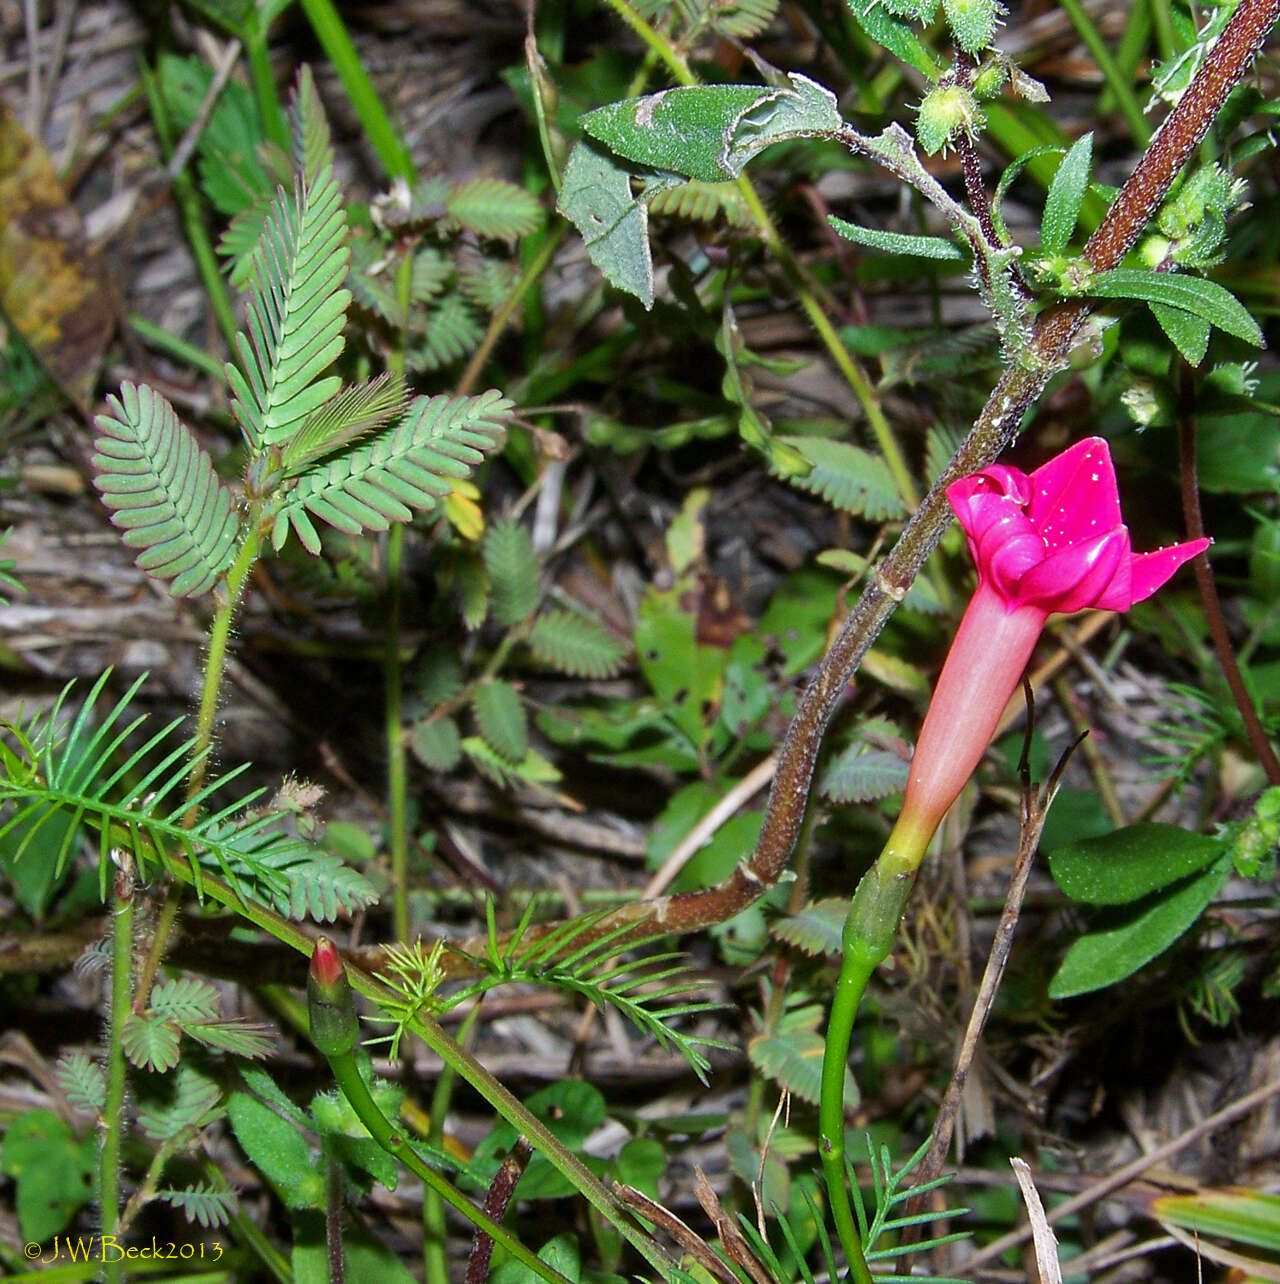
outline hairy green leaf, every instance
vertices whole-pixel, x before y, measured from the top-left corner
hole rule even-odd
[[[1060,254],[1064,252],[1074,233],[1083,201],[1088,189],[1092,158],[1092,133],[1086,133],[1073,144],[1061,161],[1049,188],[1043,213],[1041,229],[1042,248],[1048,254]]]
[[[810,955],[826,954],[837,957],[843,953],[842,930],[851,905],[847,898],[828,898],[808,905],[799,912],[777,920],[771,926],[772,935]]]
[[[529,533],[515,521],[504,518],[491,523],[485,534],[482,550],[483,561],[491,584],[493,615],[500,625],[509,626],[521,623],[530,615],[537,603],[539,594],[539,566]]]
[[[1091,297],[1129,299],[1163,304],[1190,312],[1223,331],[1259,347],[1265,346],[1260,328],[1246,307],[1223,287],[1207,279],[1165,272],[1160,273],[1122,268],[1100,273],[1093,278],[1087,292]]]
[[[1202,835],[1171,824],[1143,822],[1057,848],[1050,856],[1050,872],[1062,891],[1074,901],[1097,905],[1119,905],[1137,901],[1159,889],[1179,881],[1211,864],[1225,851],[1224,839]]]
[[[1199,873],[1131,905],[1098,912],[1090,929],[1070,946],[1049,985],[1049,996],[1057,1000],[1100,989],[1126,978],[1167,949],[1195,923],[1231,873],[1232,864],[1228,853]]]
[[[594,620],[577,612],[563,611],[550,611],[538,615],[530,635],[530,647],[536,659],[572,677],[601,679],[614,676],[622,667],[628,648],[623,642]]]
[[[288,1121],[248,1093],[236,1091],[228,1099],[228,1115],[235,1135],[246,1155],[254,1165],[271,1183],[287,1206],[296,1209],[323,1207],[326,1180],[313,1162],[309,1146],[292,1121]]]
[[[172,581],[168,589],[176,596],[198,596],[208,591],[230,565],[235,551],[237,520],[231,492],[217,480],[211,460],[165,399],[148,387],[125,382],[118,397],[107,397],[109,413],[97,416],[94,462],[94,482],[128,546],[140,550],[135,564],[156,578]]]
[[[1203,361],[1208,349],[1211,331],[1210,323],[1197,314],[1164,304],[1152,302],[1148,306],[1161,328],[1180,353],[1190,365],[1197,366]]]
[[[472,706],[481,735],[494,751],[513,764],[519,763],[528,751],[528,726],[524,705],[516,691],[508,682],[492,681],[477,686],[472,697]]]
[[[273,546],[280,548],[292,528],[308,552],[319,553],[320,540],[311,518],[315,517],[349,534],[386,530],[392,522],[408,520],[414,510],[433,511],[450,489],[450,479],[465,477],[502,439],[511,403],[493,390],[474,397],[417,397],[401,421],[340,457],[313,465],[300,474],[278,511],[272,534]]]
[[[433,770],[445,772],[451,771],[457,764],[461,756],[460,736],[456,722],[451,717],[435,717],[415,724],[411,730],[409,743],[411,750],[420,763]]]
[[[828,215],[828,221],[834,230],[845,239],[868,248],[887,253],[943,260],[958,260],[965,257],[960,248],[950,241],[939,237],[896,233],[865,227],[848,222],[833,215]]]

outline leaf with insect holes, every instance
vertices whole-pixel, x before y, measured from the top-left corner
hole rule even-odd
[[[232,393],[232,409],[250,447],[255,451],[288,440],[309,414],[337,392],[341,381],[335,376],[321,377],[344,348],[343,328],[351,294],[343,285],[347,271],[346,216],[333,172],[329,130],[309,70],[303,68],[293,106],[296,175],[293,193],[280,190],[272,202],[249,267],[250,298],[246,314],[247,333],[236,336],[238,364],[228,363],[225,370]]]
[[[531,233],[543,224],[543,212],[537,198],[524,188],[498,177],[481,177],[452,188],[444,201],[449,217],[463,228],[479,236],[505,240],[515,240]]]
[[[485,741],[494,751],[513,764],[520,764],[528,750],[528,723],[523,703],[514,688],[508,682],[492,681],[478,685],[472,697],[472,705],[478,728]]]
[[[648,214],[646,200],[632,193],[630,172],[600,149],[580,141],[573,146],[564,170],[557,208],[579,231],[591,260],[612,285],[638,298],[647,310],[654,302],[654,272],[648,237]]]
[[[291,528],[308,551],[318,555],[321,542],[311,519],[315,516],[347,534],[386,530],[394,522],[409,520],[415,510],[432,512],[449,492],[451,479],[465,478],[502,441],[511,403],[493,390],[474,397],[416,397],[402,419],[338,458],[314,464],[301,473],[278,510],[272,534],[273,546],[280,549]]]
[[[509,627],[523,622],[536,606],[539,594],[539,566],[529,533],[516,522],[504,518],[493,522],[486,531],[482,548],[483,561],[490,581],[493,614],[499,624]]]
[[[175,596],[198,596],[207,592],[232,563],[238,528],[233,494],[217,478],[210,458],[165,399],[148,387],[125,382],[118,397],[107,397],[108,412],[95,419],[99,434],[94,443],[94,483],[112,514],[112,523],[124,530],[124,544],[139,550],[136,565],[159,580],[172,580],[168,590]]]
[[[530,646],[536,660],[572,677],[601,679],[616,676],[623,664],[628,650],[627,645],[597,622],[578,612],[562,611],[549,611],[537,616],[530,635]]]

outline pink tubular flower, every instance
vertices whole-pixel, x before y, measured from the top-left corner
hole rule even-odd
[[[978,586],[964,616],[940,676],[913,756],[903,809],[885,852],[903,873],[914,869],[938,824],[977,765],[1024,670],[1048,615],[1091,608],[1123,611],[1154,593],[1181,565],[1209,546],[1206,538],[1136,555],[1122,520],[1114,470],[1106,440],[1091,437],[1076,444],[1028,476],[1015,468],[996,465],[952,483],[946,494],[966,535],[978,569]]]

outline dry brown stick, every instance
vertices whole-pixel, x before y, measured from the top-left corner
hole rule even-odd
[[[1212,567],[1206,551],[1192,559],[1192,566],[1214,649],[1235,704],[1244,724],[1248,740],[1271,786],[1280,785],[1280,763],[1260,719],[1252,697],[1246,685],[1228,633]],[[1199,496],[1194,388],[1191,371],[1183,369],[1180,389],[1179,440],[1181,492],[1185,528],[1189,539],[1203,538],[1205,534]]]
[[[1260,1086],[1149,1153],[1142,1155],[1108,1175],[1053,1209],[1048,1218],[1050,1224],[1054,1224],[1105,1198],[1151,1168],[1168,1160],[1193,1143],[1252,1111],[1272,1098],[1280,1095],[1280,1079]],[[972,1274],[977,1267],[999,1258],[1004,1252],[1025,1242],[1030,1236],[1030,1229],[1025,1227],[1008,1233],[982,1248],[962,1265],[966,1274]]]
[[[938,1111],[930,1146],[913,1180],[921,1185],[933,1182],[940,1174],[950,1145],[968,1076],[1009,958],[1032,864],[1054,795],[1071,754],[1084,738],[1083,732],[1062,755],[1043,788],[1033,791],[1028,775],[1027,754],[1034,728],[1034,704],[1028,680],[1022,679],[1028,708],[1028,724],[1020,770],[1024,773],[1023,808],[1018,847],[1006,899],[946,1094]],[[913,1199],[910,1211],[920,1211]]]

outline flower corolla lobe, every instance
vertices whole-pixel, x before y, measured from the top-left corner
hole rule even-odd
[[[1044,613],[1068,613],[1090,608],[1123,611],[1154,593],[1182,565],[1210,544],[1203,538],[1145,554],[1134,554],[1121,513],[1115,474],[1107,441],[1095,437],[1082,440],[1029,475],[1009,466],[995,465],[956,481],[946,493],[971,546],[981,585],[997,593],[1009,611],[1031,606]]]

